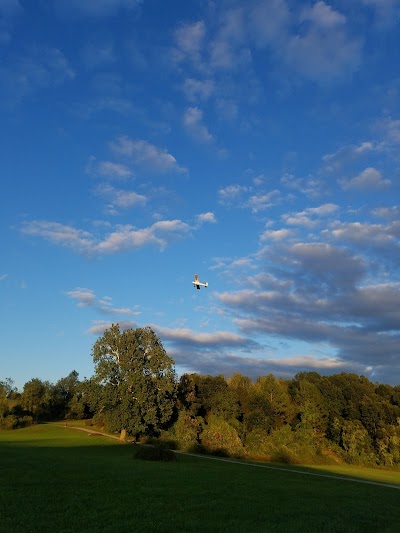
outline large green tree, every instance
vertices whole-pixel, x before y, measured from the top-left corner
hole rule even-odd
[[[176,377],[173,359],[168,356],[160,340],[150,327],[121,330],[118,324],[113,324],[94,344],[92,353],[95,370],[93,386],[88,388],[91,392],[90,404],[95,411],[97,417],[102,419],[111,432],[125,430],[130,434],[138,437],[145,434],[155,434],[169,422],[173,414],[175,401]]]
[[[42,380],[38,378],[34,378],[24,384],[21,400],[22,407],[30,413],[31,413],[35,421],[48,420],[52,418],[51,401],[54,387],[50,382]]]

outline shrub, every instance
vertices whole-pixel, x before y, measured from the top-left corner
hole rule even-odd
[[[15,429],[18,425],[18,418],[14,415],[9,415],[4,418],[1,419],[0,424],[0,428],[6,430],[10,430]]]
[[[177,449],[184,451],[189,451],[198,444],[198,437],[202,427],[203,420],[199,417],[194,417],[182,410],[179,414],[178,418],[172,427],[166,432],[162,434],[162,439],[170,442],[174,442]]]
[[[33,425],[34,421],[33,422],[33,418],[34,417],[26,415],[28,416],[23,416],[23,417],[19,419],[19,427],[24,428],[22,427],[27,427]]]
[[[213,454],[228,456],[242,456],[244,452],[242,443],[235,429],[229,423],[222,419],[215,416],[210,416],[208,423],[201,434],[201,443],[207,450]]]
[[[135,457],[142,460],[161,461],[169,462],[177,460],[176,454],[170,449],[162,445],[136,445]]]

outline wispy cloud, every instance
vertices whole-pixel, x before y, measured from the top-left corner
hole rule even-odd
[[[53,47],[33,45],[25,54],[20,53],[11,58],[7,63],[0,67],[0,76],[2,80],[2,93],[5,100],[14,102],[40,89],[59,85],[75,78],[75,72],[70,65],[69,61],[59,49]]]
[[[200,20],[194,23],[184,24],[177,28],[174,35],[175,41],[175,45],[171,52],[173,60],[177,63],[181,63],[184,61],[189,61],[198,68],[201,68],[202,58],[202,52],[205,40],[206,32],[206,27],[204,21]]]
[[[94,335],[102,335],[107,329],[111,328],[113,321],[95,320],[92,325],[88,328],[87,333]],[[134,329],[139,327],[137,323],[133,321],[125,321],[117,320],[121,331],[128,329]]]
[[[102,184],[95,188],[97,194],[103,196],[110,202],[107,206],[107,212],[111,214],[117,214],[119,209],[126,209],[135,206],[144,206],[147,201],[146,197],[133,191],[119,189],[107,184]]]
[[[363,191],[361,190],[379,189],[386,188],[391,185],[391,181],[388,179],[384,179],[380,171],[372,167],[368,167],[360,173],[353,177],[348,179],[344,178],[338,180],[339,184],[344,190],[348,190],[353,189]]]
[[[93,308],[98,311],[105,314],[126,315],[136,316],[141,314],[140,310],[127,307],[116,308],[112,304],[112,298],[106,296],[102,298],[98,299],[92,289],[78,287],[66,292],[67,296],[68,296],[77,302],[78,307],[88,307]]]
[[[87,255],[109,254],[138,249],[148,245],[153,245],[161,249],[165,248],[173,241],[188,234],[190,230],[190,226],[180,220],[164,220],[157,222],[146,228],[138,229],[129,225],[117,226],[115,230],[99,239],[89,232],[55,222],[43,221],[34,221],[25,223],[21,228],[22,233],[32,236],[41,237],[57,245],[72,249],[73,251]]]
[[[259,179],[254,180],[255,185],[247,186],[248,185],[231,184],[218,190],[218,199],[220,204],[228,207],[243,208],[248,209],[255,214],[265,210],[274,205],[278,202],[281,196],[280,191],[276,189],[269,191],[264,190],[263,186],[264,181]]]
[[[183,87],[183,91],[187,99],[194,102],[206,100],[212,95],[215,89],[215,82],[211,79],[199,79],[187,78],[184,82]]]
[[[297,226],[301,226],[305,227],[310,228],[314,227],[320,224],[322,218],[332,215],[338,211],[339,207],[338,205],[332,203],[328,203],[317,207],[308,208],[304,210],[297,213],[286,214],[282,215],[283,220],[289,225]]]
[[[90,156],[86,165],[85,169],[86,173],[92,176],[100,177],[107,180],[125,180],[132,176],[133,174],[132,170],[127,166],[123,164],[115,162],[109,161],[97,161],[96,156]]]
[[[187,172],[185,168],[180,166],[174,156],[169,153],[166,149],[161,149],[145,140],[137,140],[131,139],[126,136],[121,136],[115,141],[111,143],[111,148],[115,153],[132,159],[134,163],[147,170],[156,173],[182,173]]]
[[[202,110],[197,107],[190,107],[186,109],[183,118],[183,123],[185,127],[189,134],[199,141],[204,143],[208,143],[213,141],[213,137],[206,127],[203,122],[203,114]]]

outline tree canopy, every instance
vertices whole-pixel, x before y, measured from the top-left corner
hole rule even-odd
[[[92,386],[90,387],[89,402],[95,411],[98,418],[102,418],[111,431],[125,431],[138,437],[143,434],[156,433],[169,421],[173,413],[175,404],[176,377],[173,359],[168,356],[160,340],[150,327],[121,330],[118,324],[113,324],[94,344],[92,354],[95,370]]]

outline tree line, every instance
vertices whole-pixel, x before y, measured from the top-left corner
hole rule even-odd
[[[363,376],[347,373],[323,376],[315,372],[302,372],[289,379],[276,378],[272,373],[253,380],[237,372],[230,378],[191,373],[177,377],[173,360],[167,353],[159,339],[151,328],[140,328],[121,331],[118,324],[114,324],[93,345],[92,356],[96,371],[91,378],[80,381],[78,373],[74,371],[54,384],[35,378],[25,383],[22,392],[18,392],[9,378],[0,382],[0,428],[12,429],[43,421],[67,419],[88,419],[87,423],[103,427],[106,431],[128,435],[134,438],[160,441],[180,450],[210,453],[220,455],[292,463],[343,461],[362,465],[391,467],[400,465],[400,386],[373,383]]]

